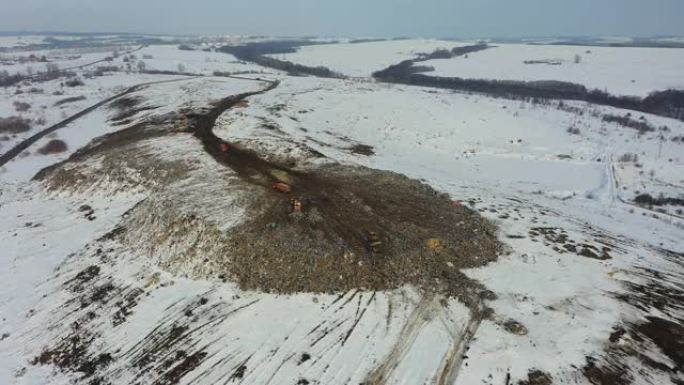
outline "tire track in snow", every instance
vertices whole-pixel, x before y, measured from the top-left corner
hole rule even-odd
[[[452,336],[454,340],[451,347],[444,357],[436,378],[435,385],[449,385],[455,383],[461,367],[463,363],[465,349],[475,335],[480,325],[481,321],[480,317],[474,316],[469,322],[460,334],[462,336]]]
[[[366,385],[384,385],[394,371],[406,355],[414,343],[422,328],[428,322],[431,311],[439,304],[434,294],[427,294],[426,292],[413,310],[400,332],[396,343],[389,354],[384,360],[382,364],[371,372],[363,383]]]
[[[349,338],[364,315],[370,305],[370,304],[374,299],[376,294],[374,291],[373,293],[370,297],[366,303],[365,307],[359,313],[357,307],[357,315],[355,320],[351,327],[348,331],[344,337],[341,342],[341,345],[344,346],[344,345]],[[359,302],[361,301],[361,297],[359,297]]]

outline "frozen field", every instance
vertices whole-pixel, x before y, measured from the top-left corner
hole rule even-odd
[[[225,53],[213,52],[180,50],[174,45],[153,45],[144,48],[137,53],[140,58],[144,61],[149,69],[164,71],[175,71],[188,72],[198,74],[211,75],[216,71],[227,73],[258,73],[262,72],[269,73],[274,73],[275,71],[266,69],[252,64],[239,61],[231,55]]]
[[[255,101],[266,106],[278,105],[281,111],[274,115],[258,109],[230,126],[230,139],[236,139],[241,130],[247,130],[248,135],[255,135],[250,130],[267,122],[274,122],[283,131],[328,156],[360,162],[371,167],[395,170],[420,179],[430,172],[437,172],[444,177],[466,181],[470,184],[504,186],[529,193],[537,192],[556,197],[597,195],[610,199],[609,167],[614,162],[620,170],[633,170],[631,177],[625,177],[619,193],[630,199],[636,191],[643,191],[643,183],[651,176],[669,181],[659,185],[671,184],[682,187],[681,176],[675,177],[684,161],[681,143],[669,140],[684,134],[684,123],[651,115],[646,119],[656,126],[667,126],[671,129],[662,142],[658,133],[639,135],[636,130],[605,122],[600,118],[604,114],[623,115],[625,111],[607,107],[596,107],[583,103],[576,103],[577,110],[564,111],[554,107],[420,88],[378,85],[351,81],[287,80],[283,83],[295,89],[281,94],[279,89]],[[369,157],[358,157],[348,151],[356,144],[371,145],[376,155]],[[618,162],[623,154],[637,154],[643,169],[635,168],[633,162]],[[568,127],[579,127],[580,135],[569,135]],[[267,130],[258,130],[268,138],[275,135]]]
[[[291,54],[285,54],[273,55],[273,57],[309,66],[324,66],[336,72],[353,77],[370,77],[373,72],[383,69],[390,65],[395,64],[407,59],[412,59],[422,53],[429,53],[442,48],[449,49],[466,43],[429,39],[410,39],[406,40],[394,40],[359,43],[347,43],[306,46],[300,48],[298,52]]]
[[[437,76],[483,79],[518,80],[555,80],[579,83],[591,89],[599,89],[618,95],[645,96],[652,92],[671,88],[684,89],[684,81],[681,68],[684,68],[684,49],[652,48],[623,48],[510,44],[496,44],[496,47],[470,55],[468,59],[462,58],[432,60],[422,64],[434,67],[436,71],[428,73]],[[525,64],[525,61],[552,61],[559,64]],[[575,64],[575,55],[579,55],[581,61]]]

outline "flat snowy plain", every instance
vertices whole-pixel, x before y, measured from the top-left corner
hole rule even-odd
[[[681,70],[684,66],[684,50],[675,48],[590,47],[584,46],[569,46],[506,44],[494,44],[493,48],[478,53],[465,58],[431,60],[423,64],[434,67],[432,74],[438,76],[481,79],[518,80],[557,80],[581,84],[590,89],[597,89],[619,95],[644,97],[652,92],[672,88],[684,88],[684,81]],[[536,61],[540,63],[534,64],[525,64]]]
[[[271,55],[276,58],[310,66],[324,66],[336,72],[353,77],[369,77],[373,72],[404,60],[413,58],[419,54],[427,54],[439,49],[449,49],[461,45],[468,45],[467,41],[462,43],[432,39],[405,39],[407,40],[380,41],[314,45],[301,47],[298,52],[290,54],[283,54]]]

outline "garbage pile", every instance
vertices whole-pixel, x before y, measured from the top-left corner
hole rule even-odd
[[[466,287],[472,284],[459,269],[483,265],[495,259],[500,250],[493,225],[470,209],[422,183],[399,174],[359,167],[350,167],[335,165],[304,174],[281,175],[280,180],[272,183],[271,192],[253,203],[248,210],[248,221],[230,230],[228,237],[229,252],[217,261],[222,274],[239,283],[242,288],[281,293],[304,292],[336,292],[354,289],[380,290],[396,288],[406,284],[413,284],[459,296]]]

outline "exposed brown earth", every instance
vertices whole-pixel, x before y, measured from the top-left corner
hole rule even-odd
[[[96,145],[78,152],[70,160],[79,161],[105,154],[103,163],[108,163],[107,158],[125,153],[132,159],[129,145],[173,133],[176,127],[183,127],[183,132],[193,133],[202,143],[206,152],[238,177],[235,183],[252,192],[245,201],[245,220],[229,230],[220,230],[205,218],[189,213],[177,213],[152,221],[162,229],[157,232],[150,230],[149,244],[164,243],[170,234],[164,228],[177,230],[186,226],[189,232],[201,225],[203,241],[214,244],[203,253],[187,252],[194,258],[203,258],[211,270],[203,270],[205,275],[233,280],[245,289],[284,293],[301,292],[340,292],[352,289],[383,290],[411,284],[457,297],[476,308],[483,289],[460,272],[462,268],[480,266],[496,259],[500,247],[494,226],[475,212],[424,184],[395,173],[333,164],[306,171],[297,170],[263,158],[257,153],[220,139],[213,134],[214,122],[223,112],[237,105],[243,105],[250,93],[227,98],[217,103],[210,110],[189,112],[169,118],[161,125],[142,123],[99,140]],[[37,175],[54,187],[63,188],[88,182],[86,175],[73,180],[73,172],[68,179],[58,166]],[[144,164],[128,162],[127,166],[143,173],[145,178],[165,178],[164,187],[176,178],[186,177],[190,169],[178,164],[179,173],[159,173],[160,163],[155,163],[155,172],[146,172]],[[134,208],[118,233],[124,243],[134,241],[126,236],[126,229],[148,223],[149,209],[137,216]],[[124,115],[137,108],[141,101],[132,97],[118,100],[116,108]],[[287,189],[273,189],[277,183],[285,185]],[[275,87],[275,83],[263,92]]]

